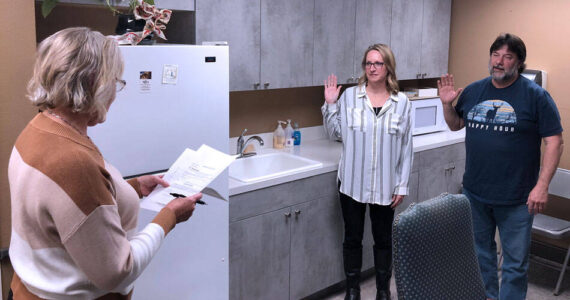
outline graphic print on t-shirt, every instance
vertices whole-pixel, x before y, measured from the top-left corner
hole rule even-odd
[[[517,121],[516,118],[516,114],[512,106],[507,102],[500,100],[487,100],[474,106],[469,112],[467,116],[467,127],[483,130],[488,130],[504,132],[514,132]]]

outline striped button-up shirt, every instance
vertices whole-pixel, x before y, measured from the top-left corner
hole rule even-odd
[[[412,164],[413,154],[411,119],[411,103],[403,93],[393,94],[386,102],[377,116],[374,111],[364,86],[355,86],[345,90],[338,101],[333,104],[325,104],[321,107],[326,132],[331,138],[343,141],[343,149],[338,171],[338,177],[341,182],[340,192],[347,195],[360,202],[387,205],[391,203],[392,195],[408,195],[408,182]]]

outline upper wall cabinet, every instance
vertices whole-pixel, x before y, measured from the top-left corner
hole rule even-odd
[[[392,2],[392,16],[391,45],[396,58],[398,80],[415,79],[438,77],[448,71],[449,42],[451,7],[451,0],[402,0]]]
[[[428,78],[439,77],[448,72],[449,46],[450,30],[451,8],[451,0],[424,0],[424,9],[423,20],[421,54],[421,74],[422,78]]]
[[[194,0],[156,0],[155,3],[157,8],[164,9],[194,11]],[[99,5],[106,5],[107,1],[97,0],[58,0],[59,2],[66,3],[82,4]],[[125,7],[129,5],[130,0],[109,0],[109,3],[114,6],[121,7],[121,6]]]
[[[315,23],[314,27],[315,37],[315,45],[313,55],[314,66],[313,71],[313,85],[320,85],[329,74],[335,73],[340,83],[355,83],[362,72],[361,62],[363,54],[368,46],[377,43],[383,43],[388,44],[390,40],[391,14],[392,0],[315,0]]]
[[[392,0],[356,0],[355,40],[354,76],[356,81],[363,74],[362,65],[362,60],[364,52],[370,45],[380,43],[389,44],[391,37],[391,12]],[[401,0],[393,0],[396,2]]]
[[[225,41],[229,42],[230,58],[230,91],[243,90],[296,87],[312,85],[313,19],[314,5],[312,1],[300,0],[290,0],[286,1],[274,0],[236,0],[232,1],[214,0],[197,0],[196,9],[196,38],[197,44],[207,41]]]
[[[260,39],[261,35],[260,0],[234,0],[230,1],[222,0],[197,0],[196,6],[196,41],[198,45],[205,41],[227,41],[229,45],[230,71],[230,90],[252,90],[258,88],[260,83]]]
[[[349,83],[354,76],[355,38],[355,22],[356,0],[315,0],[314,37],[313,64],[313,85],[322,85],[327,76],[333,73],[337,76],[340,83]]]
[[[451,0],[238,0],[228,1],[220,0],[196,0],[196,43],[200,44],[205,41],[228,41],[230,54],[230,90],[235,91],[321,85],[331,72],[337,75],[339,83],[356,83],[363,72],[361,64],[363,54],[368,46],[377,43],[390,44],[396,57],[398,79],[410,79],[436,77],[447,72],[448,64],[449,32],[451,8]]]
[[[313,46],[313,23],[314,5],[313,1],[301,0],[261,0],[261,64],[260,77],[263,88],[283,88],[307,86],[312,86]]]

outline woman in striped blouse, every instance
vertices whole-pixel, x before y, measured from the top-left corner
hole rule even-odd
[[[376,274],[377,295],[375,299],[390,299],[390,281],[392,269],[392,224],[394,216],[394,210],[408,193],[408,180],[411,170],[413,154],[412,148],[411,107],[409,100],[399,89],[396,77],[394,55],[388,46],[383,44],[374,44],[365,51],[362,63],[363,74],[359,79],[358,85],[346,89],[339,98],[339,94],[341,86],[337,86],[337,78],[333,73],[325,82],[325,102],[322,108],[325,129],[331,138],[342,141],[343,149],[338,171],[339,191],[345,230],[343,249],[344,268],[347,281],[347,289],[345,299],[360,299],[359,279],[362,262],[362,244],[366,206],[370,206],[370,216],[374,241],[374,262]]]

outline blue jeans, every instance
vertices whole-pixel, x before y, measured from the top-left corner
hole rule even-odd
[[[517,205],[495,205],[483,203],[475,200],[470,195],[469,191],[463,189],[463,193],[470,199],[473,222],[475,248],[486,291],[487,298],[506,300],[524,300],[526,296],[528,279],[527,272],[529,264],[529,253],[533,215],[528,213],[528,209],[525,203]],[[495,227],[498,227],[503,254],[501,286],[499,291],[499,285],[497,267],[497,248],[495,240]]]

